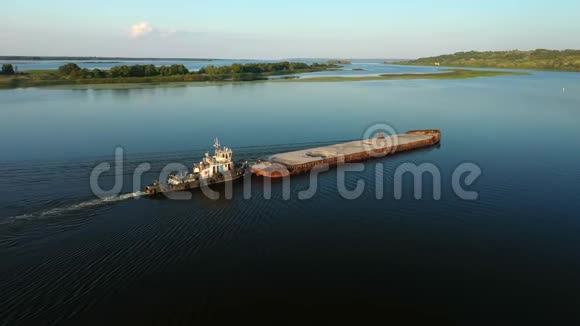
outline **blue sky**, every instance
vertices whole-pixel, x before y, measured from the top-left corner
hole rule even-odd
[[[525,1],[505,0],[469,1],[442,0],[436,1],[416,0],[396,1],[361,0],[356,1],[298,0],[281,2],[257,0],[234,1],[230,0],[168,0],[164,1],[142,0],[103,0],[92,2],[72,1],[20,0],[3,3],[0,24],[0,55],[69,55],[94,56],[175,57],[252,58],[330,57],[353,58],[409,58],[471,50],[494,50],[548,48],[553,49],[580,48],[580,0]]]

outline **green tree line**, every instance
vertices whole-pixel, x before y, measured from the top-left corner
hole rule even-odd
[[[183,75],[189,74],[189,70],[183,65],[174,65],[157,67],[151,64],[150,65],[116,66],[108,70],[94,69],[83,69],[73,63],[68,63],[58,68],[59,75],[74,78],[117,78],[140,77],[168,76]]]
[[[300,72],[308,70],[318,69],[322,70],[334,67],[333,65],[314,63],[310,65],[305,63],[284,61],[286,62],[268,63],[235,64],[228,66],[215,66],[211,65],[203,68],[197,73],[203,74],[216,75],[251,74],[276,74]]]
[[[227,66],[214,66],[212,65],[201,68],[198,72],[190,71],[183,65],[174,65],[157,67],[151,64],[147,65],[115,66],[108,70],[94,69],[82,69],[77,64],[71,63],[66,64],[58,68],[58,73],[62,78],[75,79],[114,78],[153,77],[176,76],[184,76],[184,81],[203,81],[232,79],[237,80],[250,80],[263,79],[269,75],[278,75],[318,71],[335,68],[338,66],[331,64],[323,64],[317,63],[309,64],[297,62],[286,62],[264,63],[234,64]]]

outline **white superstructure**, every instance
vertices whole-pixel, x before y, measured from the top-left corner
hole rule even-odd
[[[191,174],[181,175],[169,175],[168,184],[173,185],[178,185],[182,183],[211,178],[217,175],[225,172],[234,170],[234,164],[232,161],[233,154],[231,149],[226,147],[221,148],[219,141],[216,137],[214,141],[214,155],[210,157],[209,153],[205,153],[203,160],[194,166]]]

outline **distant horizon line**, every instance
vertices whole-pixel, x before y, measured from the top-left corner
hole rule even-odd
[[[418,56],[403,58],[397,58],[363,57],[359,58],[351,57],[303,57],[281,58],[214,58],[174,57],[142,57],[120,56],[83,56],[53,55],[49,56],[35,55],[0,55],[0,60],[35,60],[39,61],[60,60],[76,60],[80,61],[93,60],[106,60],[110,61],[114,60],[135,61],[228,61],[274,61],[297,60],[356,60],[379,61],[402,61],[415,60],[427,58],[431,58],[446,55],[451,55],[459,53],[478,52],[503,52],[520,51],[525,52],[541,50],[556,51],[560,52],[569,51],[580,51],[571,48],[561,49],[555,49],[537,48],[535,49],[521,49],[499,50],[465,50],[436,55]]]
[[[249,58],[197,58],[175,57],[133,57],[97,56],[46,56],[12,55],[0,55],[0,60],[35,60],[39,61],[60,60],[114,60],[137,61],[224,61],[228,60],[233,61],[247,61],[260,60],[264,61],[289,60],[409,60],[412,58],[355,58],[333,57],[307,57],[285,58],[271,58],[267,59]]]

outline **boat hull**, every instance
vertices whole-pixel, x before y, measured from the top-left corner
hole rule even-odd
[[[231,174],[225,174],[221,173],[216,175],[216,176],[201,180],[190,181],[186,182],[176,185],[171,185],[156,183],[152,185],[146,187],[144,192],[146,196],[155,196],[174,192],[187,191],[194,190],[203,186],[207,186],[223,184],[229,182],[233,182],[242,178],[246,174],[247,168],[238,168],[231,171]]]

